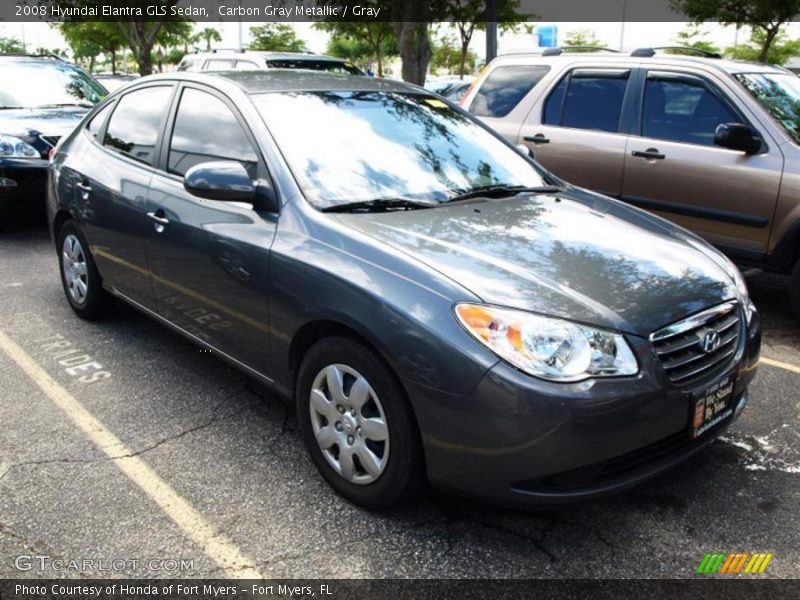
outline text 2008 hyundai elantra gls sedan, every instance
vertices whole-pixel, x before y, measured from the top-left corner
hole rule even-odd
[[[555,503],[624,489],[675,465],[718,435],[743,410],[759,358],[759,319],[738,270],[716,250],[683,229],[614,200],[564,184],[465,113],[421,89],[390,81],[297,71],[182,74],[144,79],[105,100],[60,146],[51,166],[49,212],[66,298],[79,317],[96,318],[112,296],[120,298],[296,400],[302,436],[319,471],[340,494],[361,505],[380,509],[408,498],[428,480],[436,487],[507,504]]]

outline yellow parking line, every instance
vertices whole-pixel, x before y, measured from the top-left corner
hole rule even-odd
[[[800,374],[800,366],[763,357],[761,357],[760,362],[767,365],[783,369],[791,372]]]
[[[65,389],[61,386],[14,341],[0,329],[0,348],[42,391],[54,403],[69,417],[104,454],[108,456],[127,477],[155,502],[170,519],[196,544],[223,569],[228,577],[251,579],[261,579],[265,577],[254,567],[254,562],[243,554],[232,541],[213,526],[194,508],[149,467],[146,463],[137,457],[124,444]]]

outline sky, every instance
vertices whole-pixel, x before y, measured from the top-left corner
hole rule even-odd
[[[623,24],[619,22],[563,22],[559,23],[537,23],[536,26],[557,25],[561,38],[568,32],[587,29],[609,48],[630,50],[638,47],[674,45],[676,34],[685,27],[685,23],[660,22],[656,23],[630,22]],[[44,23],[0,23],[0,36],[15,37],[25,41],[30,52],[39,47],[53,48],[66,46],[59,33]],[[231,23],[217,24],[201,23],[198,27],[216,26],[220,31],[224,40],[215,46],[226,48],[238,48],[240,28],[244,44],[249,40],[249,29],[255,23]],[[310,50],[324,53],[329,34],[315,30],[311,23],[292,23],[299,37],[305,41]],[[724,27],[714,23],[703,25],[708,40],[723,48],[734,45],[737,38],[736,28]],[[520,34],[501,34],[499,41],[499,53],[533,49],[534,42],[531,36]],[[481,32],[476,32],[471,48],[482,59],[485,54],[485,38]],[[786,25],[786,32],[793,38],[800,38],[800,21]],[[747,32],[740,32],[738,38],[740,43],[747,41]],[[449,26],[443,24],[441,31],[446,32]]]

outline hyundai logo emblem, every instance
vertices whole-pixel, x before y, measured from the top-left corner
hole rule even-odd
[[[704,353],[710,353],[714,351],[719,347],[721,340],[719,335],[717,331],[713,330],[708,330],[703,336],[700,343],[702,349]]]

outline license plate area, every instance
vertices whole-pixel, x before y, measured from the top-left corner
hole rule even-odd
[[[733,374],[728,374],[701,392],[694,395],[692,407],[692,419],[689,436],[693,439],[699,437],[708,430],[732,416],[733,412],[732,402],[734,386],[734,378]]]

